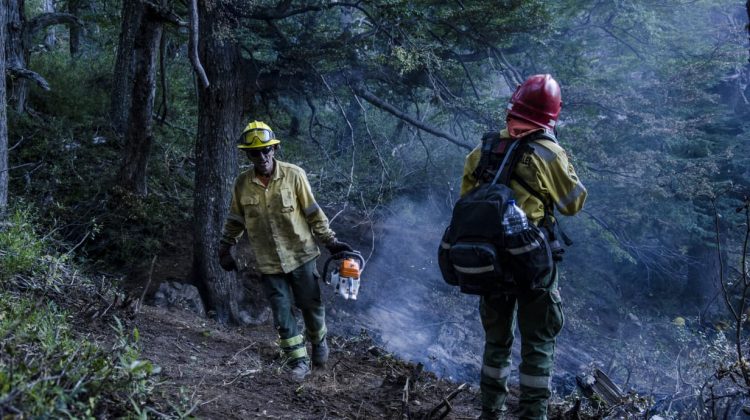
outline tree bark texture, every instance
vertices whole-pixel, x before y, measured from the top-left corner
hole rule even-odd
[[[196,161],[194,205],[194,247],[192,271],[192,278],[208,308],[214,310],[219,320],[223,322],[238,322],[238,302],[241,297],[241,288],[235,272],[223,272],[216,258],[221,229],[228,212],[232,185],[238,169],[236,141],[242,121],[242,88],[239,76],[242,72],[240,47],[226,36],[226,23],[221,20],[220,1],[206,2],[199,5],[200,58],[203,63],[210,63],[206,70],[210,86],[199,85],[199,118],[195,153]]]
[[[745,66],[745,82],[743,96],[746,100],[745,103],[745,107],[746,111],[750,111],[750,101],[748,101],[748,97],[750,97],[750,0],[746,2],[747,23],[746,27],[747,31],[748,41],[747,48],[748,46],[748,53],[747,62]]]
[[[6,31],[4,41],[6,69],[11,74],[8,97],[18,113],[25,113],[29,87],[29,79],[34,80],[42,89],[49,90],[49,86],[42,76],[26,68],[29,60],[29,46],[33,35],[39,31],[60,23],[68,23],[73,26],[80,25],[80,21],[73,16],[63,13],[44,13],[27,22],[25,15],[25,0],[1,0],[6,12]]]
[[[56,32],[54,27],[47,28],[44,40],[44,44],[47,49],[51,49],[55,46],[56,42]],[[43,13],[54,13],[55,11],[54,4],[53,0],[43,0],[42,5],[42,9]]]
[[[3,219],[7,209],[8,199],[8,189],[9,173],[7,128],[6,105],[5,48],[5,42],[0,42],[0,82],[0,220]],[[4,40],[7,39],[6,27],[7,3],[3,2],[0,5],[0,39]]]
[[[5,34],[5,46],[6,68],[12,68],[25,69],[28,61],[28,53],[26,50],[24,40],[24,29],[26,21],[24,9],[25,5],[25,0],[3,0],[6,11],[7,32]],[[28,94],[28,81],[24,78],[11,78],[9,86],[9,98],[18,113],[23,113],[26,108],[26,102]]]
[[[139,196],[147,196],[147,164],[153,140],[153,114],[156,86],[157,61],[162,33],[163,23],[148,5],[142,16],[133,45],[134,73],[132,87],[131,104],[126,132],[125,151],[120,169],[117,177],[118,183],[122,188]]]
[[[69,52],[72,57],[74,57],[78,55],[80,49],[81,39],[81,33],[82,27],[75,25],[69,25]],[[78,16],[79,13],[80,3],[81,0],[68,0],[68,13],[74,16]],[[124,3],[129,3],[132,1],[125,0]]]
[[[143,13],[144,7],[141,2],[133,1],[123,1],[121,16],[122,20],[113,78],[113,84],[110,101],[110,115],[113,128],[119,132],[123,132],[128,121],[128,114],[132,97],[134,70],[134,41]]]

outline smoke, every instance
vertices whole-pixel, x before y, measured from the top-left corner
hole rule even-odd
[[[431,200],[415,201],[403,199],[389,205],[391,216],[377,226],[375,233],[376,250],[364,269],[358,301],[331,300],[328,305],[336,320],[334,328],[354,333],[364,329],[389,351],[407,360],[423,363],[426,368],[442,376],[459,380],[477,379],[480,366],[483,337],[478,314],[478,298],[459,294],[455,289],[443,283],[436,260],[437,248],[444,229],[449,220],[449,209]]]
[[[327,300],[331,330],[342,335],[355,336],[363,329],[388,351],[403,359],[424,364],[427,369],[445,378],[478,384],[482,362],[484,334],[479,317],[479,297],[460,294],[458,289],[443,283],[437,263],[437,250],[443,231],[450,219],[450,208],[429,199],[418,201],[403,199],[389,205],[391,216],[377,226],[375,233],[375,250],[363,273],[359,301],[346,301],[331,295]],[[657,344],[648,340],[654,333],[639,328],[632,319],[613,309],[618,306],[614,297],[601,294],[599,289],[588,290],[580,285],[589,282],[593,267],[583,264],[590,256],[577,255],[561,267],[561,289],[566,306],[566,325],[558,339],[553,380],[553,387],[558,393],[566,395],[575,390],[575,376],[594,364],[604,369],[609,368],[620,382],[642,389],[655,386],[644,372],[642,379],[636,370],[617,370],[612,361],[626,349],[652,355]],[[516,329],[510,383],[517,383],[521,341],[520,334]],[[582,235],[580,223],[569,223],[565,225],[573,236]],[[662,372],[673,368],[654,365],[649,367]],[[661,375],[667,384],[671,379],[667,373]],[[668,322],[659,324],[668,329]],[[668,358],[670,354],[662,352],[662,356]],[[575,248],[571,253],[584,250]]]
[[[403,199],[390,205],[391,216],[378,226],[376,233],[376,248],[363,273],[359,301],[344,301],[334,297],[328,304],[334,331],[350,335],[365,330],[387,350],[404,359],[424,364],[427,369],[445,378],[478,384],[484,344],[484,333],[479,316],[479,297],[459,293],[457,288],[444,284],[437,263],[437,249],[444,230],[450,220],[450,208],[429,199],[418,201]],[[560,390],[571,391],[575,384],[574,373],[591,360],[588,353],[565,343],[562,357],[558,357],[557,378],[553,381]],[[517,367],[520,361],[520,335],[517,330],[513,353],[513,372],[510,383],[517,382]],[[562,343],[571,341],[561,336]]]

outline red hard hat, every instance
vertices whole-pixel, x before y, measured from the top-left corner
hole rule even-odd
[[[562,104],[560,87],[556,80],[549,74],[532,75],[522,84],[518,86],[511,98],[508,107],[508,117],[515,117],[529,122],[544,128],[552,130],[556,125]]]

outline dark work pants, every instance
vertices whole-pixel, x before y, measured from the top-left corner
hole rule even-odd
[[[508,391],[507,382],[511,369],[511,349],[514,339],[515,322],[518,322],[521,338],[520,390],[521,394],[519,402],[520,408],[519,419],[546,419],[547,401],[550,395],[550,380],[553,366],[556,338],[562,328],[564,321],[560,296],[557,286],[557,272],[556,267],[551,274],[551,284],[550,289],[510,295],[502,295],[482,298],[480,302],[480,315],[485,332],[485,346],[480,384],[482,403],[483,407],[494,410],[500,409],[505,402]]]
[[[266,296],[272,308],[274,323],[279,335],[279,345],[290,360],[294,360],[307,357],[302,334],[298,331],[297,320],[292,309],[292,304],[301,310],[305,326],[305,335],[314,344],[319,343],[325,336],[327,331],[325,323],[325,310],[322,303],[320,290],[316,273],[316,258],[287,273],[262,275],[262,282]]]

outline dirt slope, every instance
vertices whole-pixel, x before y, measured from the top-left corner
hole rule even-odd
[[[374,345],[369,337],[362,335],[354,337],[331,337],[331,359],[327,369],[314,371],[306,382],[298,384],[287,379],[275,341],[275,331],[270,324],[229,329],[189,312],[170,310],[145,306],[133,322],[140,332],[144,357],[151,360],[162,368],[163,388],[176,399],[189,398],[196,406],[195,416],[210,419],[239,418],[256,418],[324,419],[331,418],[361,419],[378,418],[423,418],[448,395],[460,385],[437,379],[433,374],[422,371],[421,366],[401,362]],[[477,390],[467,388],[450,401],[452,408],[446,418],[460,419],[477,418],[479,405]],[[409,383],[407,403],[403,404],[407,379]]]

